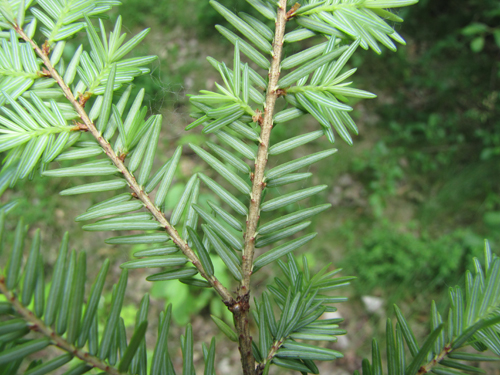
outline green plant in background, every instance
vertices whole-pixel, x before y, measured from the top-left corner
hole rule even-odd
[[[404,174],[395,181],[398,187],[409,188],[399,196],[415,203],[416,211],[415,218],[434,231],[445,233],[458,227],[469,227],[493,240],[495,233],[484,227],[476,217],[481,217],[489,211],[498,211],[498,185],[489,178],[498,173],[500,129],[498,119],[500,115],[499,96],[500,69],[497,40],[494,36],[500,22],[498,1],[459,0],[452,2],[422,0],[416,5],[403,10],[398,14],[406,19],[405,30],[411,37],[411,48],[400,49],[398,53],[385,56],[364,55],[359,69],[366,73],[364,79],[371,82],[385,94],[386,101],[371,109],[379,115],[378,133],[388,152],[383,155],[377,147],[367,151],[368,156],[359,163],[365,167],[358,172],[361,180],[367,174],[373,175],[377,186],[393,181],[394,173],[397,168]],[[391,204],[392,195],[374,190],[382,206]],[[475,45],[484,44],[480,53],[472,52],[470,43],[474,40]],[[421,28],[422,22],[426,22],[426,28]]]
[[[461,34],[468,37],[471,37],[470,47],[472,51],[477,53],[482,51],[486,44],[486,38],[492,36],[497,47],[500,48],[500,27],[496,27],[496,25],[491,23],[496,17],[500,16],[500,5],[494,1],[489,1],[475,20],[461,30]]]
[[[456,279],[473,265],[473,259],[481,255],[474,250],[480,247],[481,240],[469,231],[461,230],[445,235],[434,241],[429,240],[429,235],[424,232],[420,236],[416,236],[412,233],[395,231],[394,224],[386,222],[379,225],[374,224],[370,231],[363,236],[361,245],[357,245],[353,239],[349,240],[348,246],[351,250],[341,262],[342,267],[351,273],[359,275],[355,287],[359,293],[369,293],[375,289],[384,290],[394,301],[396,296],[400,297],[409,291],[415,294],[426,289],[436,288],[441,289],[451,280]]]
[[[39,173],[79,183],[81,178],[90,180],[62,191],[61,195],[110,192],[114,194],[76,217],[86,231],[135,231],[106,239],[106,244],[141,246],[133,251],[133,259],[121,265],[123,272],[112,290],[110,308],[102,328],[98,307],[110,261],[104,261],[86,299],[86,252],[69,251],[68,234],[63,239],[53,271],[49,292],[45,293],[45,272],[40,245],[40,232],[35,232],[25,263],[23,253],[27,229],[20,219],[0,282],[5,301],[0,303],[0,374],[46,374],[72,362],[65,374],[80,374],[94,370],[110,374],[176,374],[168,348],[168,334],[174,308],[169,305],[158,317],[158,335],[150,360],[146,344],[149,298],[146,294],[137,309],[133,333],[128,338],[125,321],[130,319],[130,309],[122,312],[129,271],[153,267],[162,270],[146,277],[151,282],[177,281],[195,288],[211,288],[233,316],[234,328],[215,315],[213,321],[229,339],[238,343],[243,374],[268,374],[272,365],[303,373],[319,373],[315,361],[334,360],[343,356],[340,352],[320,346],[317,341],[333,341],[345,331],[338,327],[342,319],[320,319],[324,312],[336,312],[334,305],[347,299],[330,293],[348,284],[352,277],[336,277],[339,271],[326,267],[312,275],[305,256],[299,264],[291,253],[312,240],[316,233],[304,233],[313,217],[329,208],[328,203],[304,208],[297,203],[327,189],[325,185],[293,189],[289,185],[312,177],[301,170],[336,153],[336,149],[319,150],[299,158],[282,159],[286,153],[324,136],[333,144],[336,134],[349,144],[358,130],[350,115],[349,99],[373,98],[374,94],[350,87],[348,79],[356,70],[344,68],[358,47],[382,53],[381,44],[391,50],[405,41],[389,24],[403,20],[389,9],[415,4],[414,0],[313,1],[247,0],[255,11],[236,14],[215,0],[209,3],[234,29],[219,24],[216,29],[234,45],[234,60],[229,64],[208,58],[223,79],[214,91],[204,90],[190,98],[196,120],[186,127],[188,131],[200,125],[209,139],[205,148],[195,144],[188,145],[215,173],[196,172],[181,191],[173,185],[183,149],[180,145],[160,168],[155,167],[162,123],[161,115],[148,116],[143,104],[145,89],[132,96],[130,82],[149,71],[148,66],[156,57],[126,57],[146,36],[148,29],[127,40],[119,17],[108,34],[102,13],[120,3],[114,0],[38,1],[1,0],[1,44],[0,151],[6,152],[0,176],[1,191]],[[412,375],[429,373],[448,374],[477,369],[456,360],[492,361],[491,357],[455,352],[467,346],[500,354],[500,261],[486,246],[484,271],[476,260],[474,277],[468,272],[464,294],[459,287],[450,290],[451,307],[445,336],[441,317],[434,307],[432,313],[432,332],[420,348],[398,308],[396,333],[388,328],[388,373]],[[270,143],[272,128],[309,113],[321,125],[318,130]],[[251,276],[274,262],[283,272],[251,306]],[[179,342],[183,357],[182,374],[195,374],[193,332],[189,324]],[[68,39],[85,30],[90,48],[78,47],[67,62],[63,57]],[[204,374],[215,374],[215,339],[209,345],[203,344]],[[23,366],[24,359],[53,345],[67,353],[49,360],[34,360]],[[362,366],[363,374],[382,374],[378,344],[374,340],[372,364],[365,360]],[[283,47],[312,37],[315,45],[285,56]],[[77,160],[79,164],[50,169],[51,163]],[[1,210],[0,234],[4,233],[8,205]],[[202,199],[205,187],[214,194],[215,199]],[[287,208],[286,215],[273,215],[271,211]],[[45,41],[40,47],[35,41],[40,33]],[[98,28],[89,18],[99,18]]]

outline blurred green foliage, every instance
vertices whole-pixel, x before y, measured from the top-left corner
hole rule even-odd
[[[435,239],[423,230],[417,234],[397,229],[393,223],[385,221],[375,224],[363,237],[360,245],[356,240],[353,230],[346,233],[348,237],[347,243],[350,250],[341,262],[341,266],[345,267],[347,272],[358,276],[359,282],[354,284],[358,292],[365,294],[373,292],[381,293],[385,296],[395,296],[407,295],[408,291],[430,292],[458,282],[457,275],[461,275],[472,266],[472,258],[482,256],[482,239],[471,231],[466,229],[459,229]],[[356,226],[351,222],[351,227]]]
[[[500,2],[492,0],[473,0],[443,1],[421,0],[417,5],[399,14],[406,19],[401,31],[408,36],[408,47],[399,49],[398,54],[385,54],[382,58],[371,54],[361,55],[359,73],[374,92],[380,93],[379,99],[370,103],[367,112],[377,112],[374,146],[352,159],[350,169],[365,186],[373,220],[366,230],[359,232],[359,226],[347,222],[342,230],[348,239],[345,246],[349,249],[341,265],[360,278],[357,288],[359,293],[378,292],[396,299],[408,291],[426,291],[431,294],[437,289],[452,284],[481,248],[482,238],[498,241],[500,225],[500,187],[497,176],[500,172],[500,34]],[[399,223],[388,212],[388,207],[398,205],[402,198],[415,212],[410,223]]]
[[[208,0],[161,1],[151,0],[131,0],[125,2],[127,6],[122,6],[119,11],[123,18],[127,20],[127,25],[134,26],[150,27],[152,22],[167,29],[178,27],[182,28],[185,33],[190,34],[196,33],[197,37],[204,38],[211,37],[215,32],[214,25],[225,22],[223,17],[210,6]],[[238,12],[243,11],[247,12],[253,9],[247,2],[241,2],[236,5],[234,1],[228,0],[221,0],[220,3],[234,11]]]
[[[500,48],[500,28],[498,24],[498,18],[500,15],[500,3],[493,1],[484,2],[484,7],[480,12],[480,16],[475,18],[472,22],[461,30],[461,34],[471,38],[470,47],[472,51],[477,53],[482,52],[486,44],[486,40],[492,36],[498,48]]]
[[[500,153],[500,100],[499,95],[500,67],[498,38],[493,37],[500,23],[500,2],[492,0],[427,1],[421,0],[418,5],[401,13],[405,20],[403,33],[412,37],[407,48],[401,48],[397,54],[389,54],[381,58],[367,54],[359,72],[378,90],[386,91],[379,102],[372,104],[380,117],[379,122],[384,132],[383,140],[389,150],[385,159],[398,160],[403,157],[409,165],[405,174],[415,178],[425,179],[425,183],[421,183],[421,190],[428,192],[435,188],[435,182],[450,178],[444,170],[452,170],[455,176],[472,165],[495,172]],[[470,48],[472,28],[479,23],[486,25],[491,32],[482,32],[483,46],[480,52]],[[498,192],[498,184],[490,184],[489,188],[475,198],[482,199],[491,191]],[[481,179],[474,181],[479,185],[484,185],[484,179],[491,179],[486,172]],[[381,161],[379,149],[373,149],[373,156]],[[393,92],[393,87],[398,87],[397,92]],[[385,173],[394,174],[393,169]]]

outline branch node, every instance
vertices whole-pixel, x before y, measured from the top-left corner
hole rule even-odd
[[[50,72],[51,71],[49,71],[44,67],[43,66],[42,70],[37,72],[37,75],[41,77],[50,77],[52,76]]]
[[[75,123],[75,126],[71,129],[74,131],[82,131],[87,132],[89,130],[87,126],[88,125],[86,125],[82,123]]]
[[[93,94],[87,91],[84,94],[78,93],[78,98],[79,96],[78,103],[83,107],[85,107],[86,102],[91,98],[92,95]]]
[[[286,89],[283,89],[279,88],[275,90],[275,92],[278,97],[285,96],[287,95],[287,93]]]
[[[46,40],[42,46],[42,51],[45,56],[48,56],[50,52],[50,44],[48,40]]]
[[[236,296],[238,297],[234,300],[230,302],[225,302],[226,305],[231,312],[237,316],[249,310],[250,309],[249,298],[250,298],[248,293],[244,293],[246,294]],[[246,289],[245,287],[241,287],[241,289]]]
[[[294,17],[295,13],[300,7],[301,5],[299,3],[295,3],[292,7],[286,14],[286,19],[288,20]]]
[[[262,126],[264,120],[262,116],[262,110],[261,112],[258,108],[256,111],[255,109],[255,115],[252,116],[252,121],[255,122],[259,123],[260,126]]]

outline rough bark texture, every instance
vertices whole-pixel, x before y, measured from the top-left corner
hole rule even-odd
[[[244,375],[252,375],[256,374],[255,365],[255,360],[252,353],[252,340],[249,327],[249,307],[250,279],[252,272],[255,244],[255,239],[259,219],[262,193],[265,187],[264,174],[267,163],[271,132],[273,127],[273,118],[276,101],[280,94],[277,85],[280,75],[280,68],[285,30],[287,19],[286,0],[280,0],[277,13],[275,33],[273,45],[273,53],[266,96],[265,107],[261,125],[260,144],[253,174],[253,184],[245,237],[245,246],[243,252],[242,265],[243,279],[240,286],[237,299],[239,303],[238,307],[242,309],[241,311],[233,311],[235,322],[239,337],[239,347]]]

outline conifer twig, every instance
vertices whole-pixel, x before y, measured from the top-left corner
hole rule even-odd
[[[269,81],[267,89],[263,118],[260,123],[261,127],[260,142],[254,171],[250,205],[245,235],[245,244],[242,259],[242,270],[243,278],[238,293],[238,300],[237,309],[232,309],[239,337],[239,347],[244,375],[255,374],[255,360],[252,353],[252,340],[249,327],[249,303],[250,281],[252,270],[255,246],[255,239],[260,212],[262,193],[265,186],[264,174],[267,163],[271,132],[273,127],[273,118],[276,101],[280,94],[277,86],[280,74],[280,68],[287,15],[287,0],[280,0],[277,11],[276,25],[273,46],[271,67],[269,73]]]
[[[87,351],[77,347],[69,342],[61,336],[57,334],[51,327],[46,325],[44,321],[36,316],[20,302],[16,295],[8,289],[2,276],[0,279],[0,291],[12,306],[16,312],[22,316],[24,320],[30,324],[29,327],[32,331],[38,332],[51,340],[54,345],[78,358],[86,363],[93,368],[97,368],[111,375],[126,375],[115,368],[111,366],[97,357],[89,354]]]
[[[215,276],[209,276],[205,271],[198,257],[193,250],[168,221],[162,212],[153,202],[150,197],[143,189],[125,165],[123,161],[115,152],[107,140],[102,137],[102,135],[91,120],[80,102],[74,97],[71,90],[52,64],[49,57],[18,25],[14,25],[14,29],[25,41],[29,43],[44,63],[50,76],[55,80],[62,90],[65,96],[73,106],[81,119],[85,128],[92,134],[105,153],[124,177],[132,191],[134,192],[137,198],[143,202],[145,206],[166,231],[176,245],[180,248],[183,253],[197,269],[202,277],[206,279],[220,296],[226,305],[231,305],[235,302],[232,294],[225,288]]]

